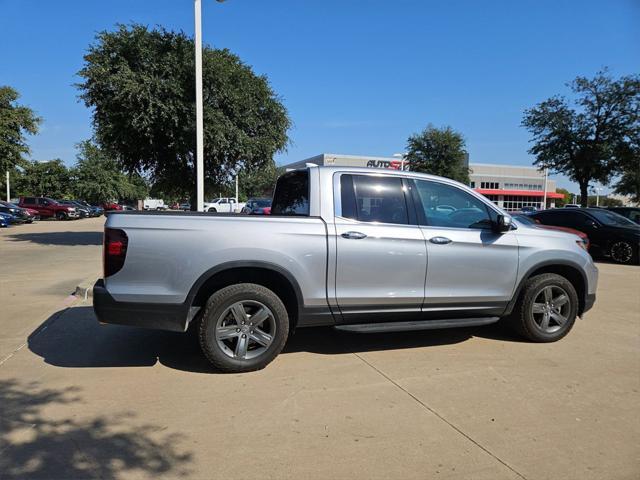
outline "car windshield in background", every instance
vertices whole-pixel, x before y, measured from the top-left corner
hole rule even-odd
[[[271,215],[305,216],[309,216],[309,175],[307,170],[288,172],[278,179],[275,190],[272,206]]]
[[[631,226],[638,226],[635,223],[619,214],[610,211],[604,210],[590,210],[590,214],[595,217],[598,221],[605,225],[612,226],[622,226],[626,227]]]
[[[532,225],[534,226],[538,224],[531,218],[529,216],[520,214],[513,215],[513,219],[514,218],[521,223],[528,225]]]

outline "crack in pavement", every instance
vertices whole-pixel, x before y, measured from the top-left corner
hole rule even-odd
[[[361,361],[372,369],[411,398],[425,409],[441,420],[454,430],[465,438],[515,474],[524,480],[528,480],[525,476],[517,470],[463,431],[409,391],[395,381],[382,371],[366,360],[361,356],[354,352],[350,352]]]

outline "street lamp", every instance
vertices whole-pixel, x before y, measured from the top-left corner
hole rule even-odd
[[[595,187],[591,190],[596,192],[596,207],[599,207],[599,192],[603,190],[603,188],[599,187]]]
[[[195,63],[196,97],[196,185],[197,193],[196,197],[197,211],[204,211],[204,155],[203,132],[203,97],[202,74],[202,32],[201,9],[201,0],[194,0],[195,20]],[[226,0],[216,0],[221,3]]]

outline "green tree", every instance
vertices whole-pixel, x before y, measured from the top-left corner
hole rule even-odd
[[[195,116],[194,41],[183,33],[135,25],[127,26],[119,25],[115,32],[101,31],[85,56],[84,66],[79,73],[83,80],[79,86],[84,103],[93,109],[93,123],[98,144],[127,171],[145,173],[156,190],[176,196],[195,197]],[[266,77],[257,75],[235,55],[226,50],[219,50],[206,47],[203,53],[204,141],[205,191],[211,192],[214,186],[226,183],[239,171],[263,167],[269,163],[275,153],[284,149],[288,141],[287,132],[290,122],[285,108],[270,86]]]
[[[466,164],[467,155],[465,141],[462,135],[449,127],[440,129],[430,125],[420,133],[412,135],[408,140],[406,157],[413,171],[421,172],[450,178],[466,184],[469,184],[469,170]]]
[[[239,191],[240,201],[245,201],[251,197],[271,197],[277,178],[283,173],[285,169],[281,167],[276,167],[275,163],[272,159],[266,166],[246,173],[241,172],[239,178]]]
[[[580,185],[581,206],[587,206],[589,185],[592,181],[607,184],[614,175],[622,173],[626,166],[638,163],[638,145],[640,90],[640,75],[625,76],[615,81],[605,69],[591,79],[579,76],[569,85],[575,97],[573,103],[561,96],[552,97],[525,111],[522,123],[533,135],[530,153],[536,156],[535,164],[542,168],[547,167],[555,173],[562,173]]]
[[[571,201],[571,193],[567,190],[563,188],[557,188],[555,193],[559,193],[563,194],[563,198],[561,199],[556,199],[555,202],[556,207],[562,207],[567,204],[572,202]]]
[[[16,104],[20,96],[16,90],[8,86],[0,86],[0,170],[1,174],[0,181],[3,191],[5,187],[5,171],[15,172],[15,167],[23,163],[23,155],[28,154],[29,150],[26,140],[26,134],[36,134],[41,120],[34,113],[30,108]]]
[[[19,196],[29,195],[50,197],[54,199],[59,199],[68,197],[71,192],[70,183],[70,172],[60,159],[41,162],[37,161],[26,161],[22,164],[20,173],[16,177],[15,185]]]
[[[143,178],[136,174],[128,175],[121,171],[116,161],[111,158],[94,143],[87,140],[78,144],[77,162],[71,173],[73,181],[73,196],[95,204],[113,200],[134,200],[146,198],[148,192],[148,188]]]

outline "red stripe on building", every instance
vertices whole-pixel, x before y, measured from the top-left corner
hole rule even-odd
[[[506,190],[486,189],[482,189],[476,188],[475,191],[484,195],[493,195],[516,196],[522,196],[537,197],[544,198],[544,191],[518,190]],[[553,192],[547,192],[547,198],[556,199],[563,199],[565,194]]]

